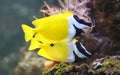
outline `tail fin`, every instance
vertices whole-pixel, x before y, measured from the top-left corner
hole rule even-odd
[[[25,36],[25,41],[27,42],[31,40],[34,34],[35,34],[34,29],[24,24],[22,24],[22,28],[24,32]]]
[[[41,44],[34,38],[32,38],[31,41],[30,45],[28,50],[34,50],[41,47],[39,45]]]

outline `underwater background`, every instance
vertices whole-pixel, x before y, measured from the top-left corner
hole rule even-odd
[[[25,24],[32,25],[30,21],[34,20],[33,16],[35,16],[38,18],[42,17],[43,16],[40,12],[40,9],[43,4],[44,1],[48,1],[46,2],[51,6],[56,6],[58,5],[58,1],[56,0],[0,0],[0,75],[14,75],[15,69],[19,62],[19,61],[23,60],[24,54],[22,50],[23,50],[24,46],[28,46],[28,43],[25,43],[24,39],[24,35],[22,30],[21,28],[21,24]],[[99,55],[103,57],[109,55],[120,55],[120,10],[120,0],[90,0],[92,1],[96,1],[94,5],[95,6],[94,10],[92,10],[94,14],[95,24],[96,25],[92,32],[93,34],[97,39],[98,40],[91,40],[91,38],[84,41],[85,40],[81,40],[88,46],[88,49],[96,50],[98,54]],[[30,72],[27,74],[26,74],[24,72],[17,71],[15,71],[19,73],[15,75],[39,75],[42,73],[39,74],[36,74],[37,72],[40,68],[38,66],[37,69],[34,67],[33,67],[35,70],[33,74]],[[71,68],[71,66],[65,65],[66,66],[60,64],[60,67],[63,68],[64,72],[67,70],[68,72],[68,69],[62,67],[66,67]],[[52,74],[55,70],[57,73],[58,69],[60,73],[61,71],[61,70],[58,66],[58,68],[52,71],[47,73],[46,75],[51,73]],[[75,70],[69,70],[69,72],[72,72],[71,75],[75,72],[77,73],[77,71],[79,72],[78,68]],[[119,69],[116,70],[118,70],[120,69],[120,56],[119,57],[119,61],[117,62],[119,67],[118,67]],[[109,72],[113,71],[115,70],[110,67]],[[23,61],[25,65],[26,65],[26,62]],[[117,72],[120,74],[120,71]],[[79,64],[81,63],[77,63],[77,65]],[[27,69],[29,68],[27,65]],[[26,70],[27,72],[30,70]],[[27,61],[28,63],[30,62],[28,61]],[[83,69],[82,67],[81,71]],[[39,61],[34,61],[37,62]],[[20,70],[22,71],[21,68]],[[87,74],[86,70],[85,71]],[[91,43],[92,41],[92,45]],[[95,42],[95,46],[94,44]],[[106,57],[105,59],[107,59]],[[91,75],[93,75],[92,73]],[[84,64],[84,61],[83,62]],[[32,74],[29,74],[30,73]]]
[[[4,0],[0,0],[0,75],[13,75],[13,71],[15,66],[17,65],[19,58],[22,55],[19,55],[19,49],[23,46],[25,45],[24,39],[24,35],[22,30],[21,28],[21,24],[24,23],[31,25],[31,21],[35,18],[32,17],[35,16],[40,17],[41,16],[40,11],[39,12],[41,6],[45,0]],[[49,4],[52,4],[56,1],[54,0],[46,0]]]

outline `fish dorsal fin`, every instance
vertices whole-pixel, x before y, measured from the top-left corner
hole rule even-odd
[[[60,13],[50,16],[38,19],[32,21],[32,24],[36,27],[40,27],[38,26],[48,24],[52,21],[59,20],[59,18],[62,18],[60,17],[65,18],[66,18],[70,16],[73,16],[73,13],[68,11],[65,12],[61,13]]]

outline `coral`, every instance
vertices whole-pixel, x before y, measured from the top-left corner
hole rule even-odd
[[[41,11],[44,16],[48,16],[62,12],[66,11],[70,11],[74,13],[75,15],[79,16],[79,17],[87,22],[91,22],[92,24],[92,18],[91,20],[90,12],[91,8],[86,6],[92,4],[90,0],[80,0],[82,1],[76,0],[65,0],[61,1],[63,0],[58,0],[59,4],[60,7],[55,6],[57,7],[50,7],[45,1],[43,6],[40,11],[40,13]],[[94,26],[94,23],[87,31],[86,29],[86,34],[90,33],[92,30]]]
[[[106,57],[94,60],[92,63],[86,64],[85,63],[80,65],[74,65],[63,63],[57,64],[54,68],[49,71],[44,71],[42,75],[119,75],[120,73],[120,56],[108,56]],[[102,64],[97,64],[100,63]],[[95,67],[96,66],[98,67]]]
[[[119,75],[120,73],[120,56],[107,56],[105,57],[100,59],[96,59],[93,63],[94,64],[94,69],[97,75],[104,75],[102,74],[107,75]],[[96,64],[95,66],[96,61],[98,63],[100,63],[100,65],[98,65]],[[95,68],[96,65],[97,67]]]

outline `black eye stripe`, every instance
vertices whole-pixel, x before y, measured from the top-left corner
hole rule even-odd
[[[44,43],[41,41],[37,41],[42,44]]]
[[[50,46],[52,47],[56,44],[51,43]]]
[[[75,63],[81,61],[79,60],[83,60],[81,58],[77,56],[75,52],[73,50],[73,53],[75,57],[75,62],[74,60]]]
[[[74,25],[73,25],[76,31],[75,36],[74,37],[78,36],[83,32],[85,32],[83,30],[78,28]]]

